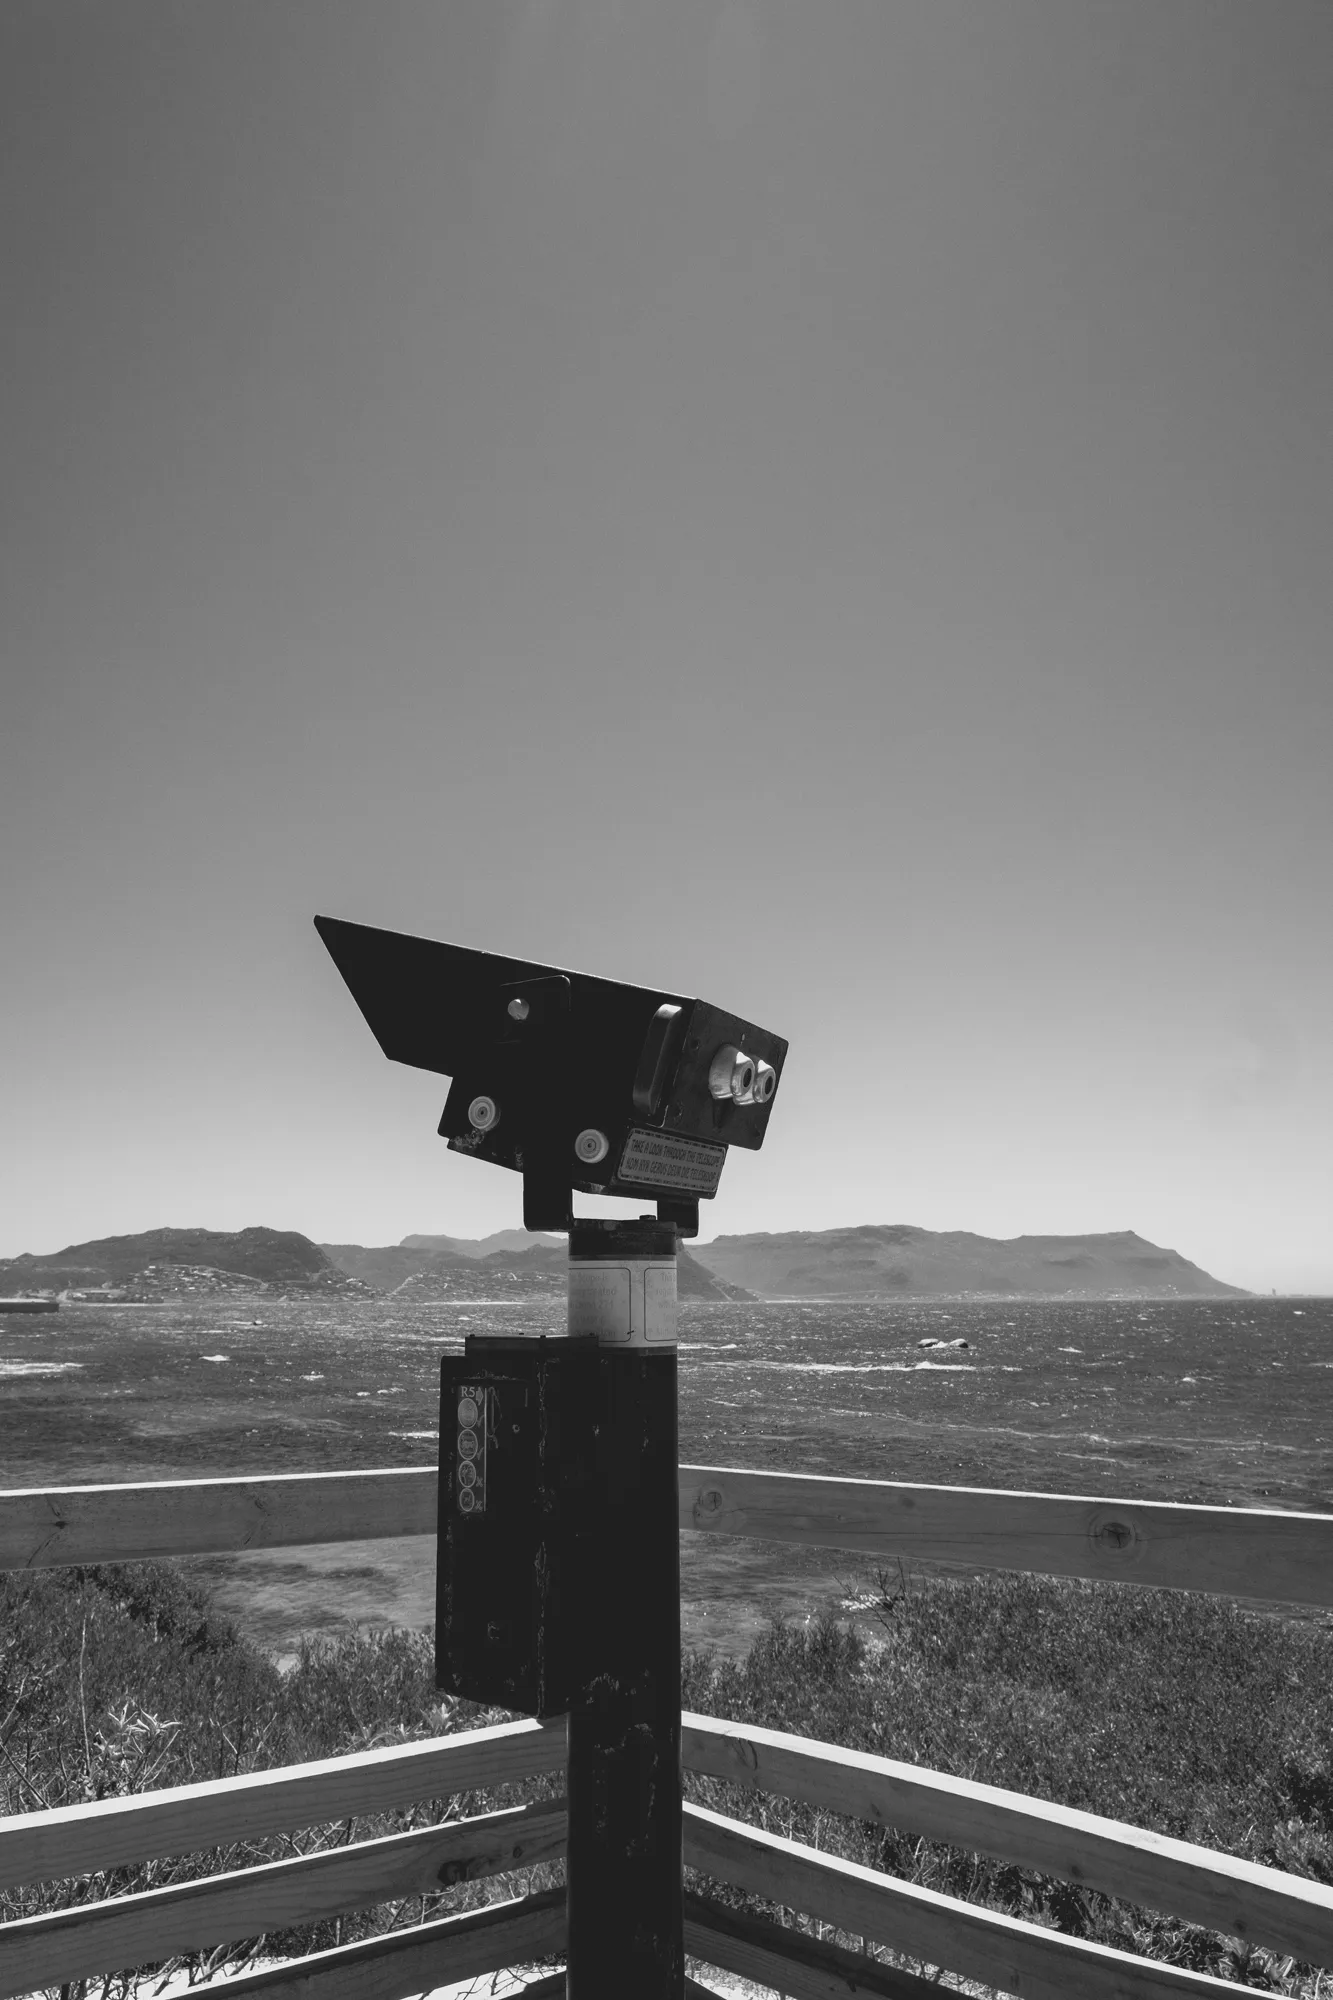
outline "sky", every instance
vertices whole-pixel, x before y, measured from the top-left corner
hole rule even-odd
[[[160,1225],[297,1228],[322,1241],[394,1242],[411,1230],[476,1236],[520,1221],[518,1178],[449,1153],[435,1134],[445,1085],[384,1061],[310,924],[316,911],[704,996],[788,1037],[791,1051],[762,1154],[733,1153],[702,1235],[894,1221],[1001,1236],[1133,1229],[1252,1289],[1333,1290],[1333,9],[1191,0],[675,0],[231,1],[224,7],[0,0],[0,1256]]]

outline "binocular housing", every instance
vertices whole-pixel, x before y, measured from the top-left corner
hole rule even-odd
[[[523,1174],[525,1227],[561,1231],[571,1226],[573,1190],[652,1201],[683,1236],[697,1234],[699,1199],[715,1196],[728,1147],[760,1148],[788,1046],[784,1039],[702,1000],[318,916],[315,925],[383,1051],[391,1059],[453,1079],[438,1130],[452,1149]]]

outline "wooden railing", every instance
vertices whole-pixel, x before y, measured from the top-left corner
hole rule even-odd
[[[1333,1606],[1333,1515],[1103,1499],[688,1466],[680,1467],[681,1528],[830,1548],[870,1557],[1017,1570],[1317,1606]],[[431,1468],[0,1491],[0,1569],[73,1565],[435,1534],[438,1474]]]
[[[1092,1500],[683,1466],[681,1527],[834,1548],[877,1559],[906,1557],[1333,1606],[1333,1516]],[[890,1760],[703,1716],[684,1717],[685,1769],[1011,1862],[1322,1965],[1333,1965],[1333,1889],[1103,1818]],[[564,1853],[563,1802],[542,1798],[530,1804],[54,1911],[0,1926],[0,1999],[440,1890],[441,1884],[518,1874]],[[308,1765],[0,1820],[0,1889],[71,1878],[547,1776],[564,1769],[565,1725],[524,1721]],[[1231,1983],[1106,1948],[927,1890],[690,1804],[685,1808],[686,1865],[872,1944],[1027,1997],[1239,1994]],[[435,1474],[386,1471],[0,1493],[0,1568],[82,1564],[434,1533]],[[520,1896],[225,1981],[226,2000],[261,1994],[315,2000],[393,2000],[501,1967],[559,1959],[564,1943],[563,1893]],[[698,1958],[798,1996],[936,1994],[941,1987],[879,1960],[692,1894],[687,1899],[687,1949]],[[560,1976],[529,1986],[532,1995],[562,1991]]]
[[[30,1917],[0,1926],[0,1995],[13,1995],[303,1924],[395,1900],[439,1893],[440,1886],[528,1868],[564,1853],[564,1802],[539,1803],[376,1839]],[[81,1875],[409,1804],[518,1781],[564,1768],[564,1726],[521,1722],[392,1749],[0,1821],[0,1887]],[[445,1963],[452,1979],[558,1953],[563,1937],[562,1897],[528,1898],[418,1927],[396,1937],[403,1962],[378,1938],[376,1991],[418,1992],[440,1981],[434,1966]],[[345,1968],[364,1967],[369,1947],[360,1945],[318,1955],[319,1989],[339,1990]],[[255,1990],[290,1991],[313,1976],[311,1961],[300,1961],[278,1980]]]

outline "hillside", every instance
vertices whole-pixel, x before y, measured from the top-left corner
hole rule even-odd
[[[0,1292],[66,1291],[110,1288],[136,1298],[149,1298],[182,1292],[247,1291],[356,1293],[363,1289],[303,1234],[255,1226],[236,1232],[167,1228],[83,1242],[46,1255],[25,1254],[0,1262]]]
[[[464,1257],[478,1259],[499,1251],[523,1251],[538,1247],[564,1249],[565,1238],[551,1233],[536,1233],[517,1228],[497,1231],[482,1239],[461,1239],[445,1235],[411,1234],[401,1240],[400,1248],[431,1252],[450,1251]]]
[[[1129,1231],[1081,1236],[1025,1236],[1000,1241],[964,1232],[935,1232],[907,1225],[869,1225],[848,1229],[726,1236],[679,1251],[678,1282],[681,1300],[849,1296],[1173,1297],[1245,1296],[1186,1259]],[[509,1230],[481,1240],[413,1235],[396,1245],[316,1244],[299,1232],[253,1227],[236,1232],[162,1229],[80,1243],[46,1255],[0,1260],[0,1294],[111,1289],[132,1298],[249,1290],[391,1295],[425,1301],[563,1295],[566,1258],[565,1239]]]
[[[513,1296],[564,1296],[567,1253],[565,1238],[536,1236],[518,1231],[507,1231],[480,1241],[442,1237],[408,1236],[399,1245],[372,1247],[349,1244],[320,1245],[334,1266],[374,1290],[404,1300],[492,1299]],[[719,1279],[682,1246],[677,1260],[678,1297],[682,1300],[716,1301],[750,1296],[744,1289]],[[504,1247],[487,1250],[486,1245],[500,1240]]]
[[[765,1297],[891,1296],[907,1298],[961,1295],[1083,1297],[1244,1296],[1240,1289],[1223,1283],[1173,1251],[1156,1246],[1130,1231],[1080,1236],[1024,1236],[1000,1241],[964,1232],[935,1232],[907,1225],[870,1225],[826,1231],[723,1236],[696,1247],[695,1256],[719,1278]]]
[[[486,1263],[494,1269],[494,1257],[518,1258],[518,1271],[544,1268],[540,1254],[535,1264],[523,1263],[527,1252],[557,1256],[562,1273],[567,1244],[564,1237],[540,1235],[516,1229],[501,1231],[482,1239],[460,1239],[444,1235],[409,1235],[395,1245],[367,1246],[351,1243],[328,1243],[318,1246],[337,1267],[380,1293],[393,1291],[429,1269],[444,1271]],[[460,1284],[466,1284],[466,1270],[460,1270]]]
[[[522,1252],[500,1251],[480,1258],[454,1251],[412,1253],[422,1258],[421,1265],[391,1289],[395,1301],[425,1300],[488,1299],[527,1296],[552,1296],[563,1295],[566,1258],[563,1245],[559,1250],[538,1246]]]

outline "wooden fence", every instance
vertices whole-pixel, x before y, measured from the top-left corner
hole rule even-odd
[[[1333,1606],[1333,1516],[1094,1500],[683,1466],[681,1527],[827,1547],[879,1560],[912,1558]],[[685,1769],[1032,1868],[1323,1966],[1333,1966],[1333,1889],[1187,1843],[970,1781],[768,1730],[687,1714],[683,1728]],[[132,1894],[105,1896],[0,1926],[0,1999],[254,1937],[487,1877],[513,1878],[564,1853],[564,1804],[546,1799]],[[138,1863],[551,1776],[565,1767],[564,1723],[522,1721],[359,1755],[0,1820],[0,1889],[87,1878]],[[685,1807],[686,1866],[852,1936],[1028,1999],[1239,1994],[1244,1987],[1069,1937],[853,1864],[695,1805]],[[413,1470],[20,1491],[0,1494],[0,1568],[84,1564],[434,1533],[436,1475]],[[563,1953],[563,1891],[526,1894],[215,1983],[228,2000],[259,1994],[316,2000],[396,2000],[501,1967],[557,1961]],[[686,1946],[694,1957],[809,2000],[845,1995],[940,1996],[940,1986],[867,1955],[690,1894]],[[563,1991],[560,1974],[528,1986],[532,1996]]]
[[[1315,1606],[1333,1605],[1333,1516],[1251,1509],[1124,1501],[691,1466],[680,1467],[681,1528],[824,1547],[879,1560],[905,1559],[1121,1582]],[[23,1490],[0,1493],[0,1568],[86,1564],[435,1534],[438,1474],[431,1470],[394,1470]]]

